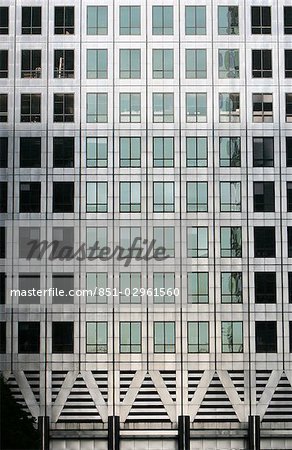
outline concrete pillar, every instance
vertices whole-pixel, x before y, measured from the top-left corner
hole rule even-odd
[[[49,417],[47,416],[39,416],[38,419],[38,428],[40,435],[40,450],[49,450]]]
[[[188,416],[179,416],[178,419],[178,450],[190,450],[190,417]]]
[[[108,450],[119,450],[120,448],[120,420],[119,416],[111,416],[109,417],[108,418]]]
[[[248,421],[248,449],[251,450],[260,450],[260,416],[249,416]]]

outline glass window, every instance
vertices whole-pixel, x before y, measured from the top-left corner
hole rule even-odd
[[[20,137],[20,159],[19,163],[21,168],[36,168],[41,167],[41,137]]]
[[[59,7],[55,7],[55,34],[63,34],[65,35],[74,34],[74,7],[72,6],[57,6]]]
[[[88,272],[86,274],[86,290],[87,288],[86,302],[90,304],[106,304],[107,302],[108,296],[106,296],[106,291],[108,284],[108,274],[105,272],[94,273]]]
[[[289,303],[292,303],[292,272],[288,272],[288,293]]]
[[[221,35],[238,35],[239,33],[239,23],[238,6],[218,6],[218,34]]]
[[[19,230],[18,240],[19,244],[19,255],[18,253],[19,258],[28,258],[28,254],[30,257],[30,259],[40,258],[40,252],[39,248],[35,249],[35,251],[31,253],[31,247],[30,242],[33,241],[40,242],[40,228],[38,227],[20,227]]]
[[[60,93],[62,94],[54,94],[54,122],[74,122],[74,94],[66,94]]]
[[[58,50],[54,50],[54,78],[74,78],[74,50],[69,50],[62,49]]]
[[[1,180],[0,185],[0,213],[7,213],[7,193],[8,195],[7,188],[7,182],[2,182]]]
[[[256,353],[277,353],[277,321],[256,321],[255,324],[255,329]]]
[[[220,182],[220,212],[241,212],[241,182]]]
[[[108,331],[107,322],[86,322],[86,353],[107,353],[108,349]]]
[[[0,78],[8,78],[8,50],[2,50],[1,48],[0,53]]]
[[[41,94],[21,94],[21,122],[41,122]]]
[[[186,93],[186,122],[207,122],[207,93]]]
[[[242,272],[221,272],[221,303],[242,303]]]
[[[208,182],[187,182],[187,212],[208,212]]]
[[[253,78],[271,78],[272,76],[272,50],[268,50],[267,49],[263,50],[252,50],[252,74]]]
[[[41,76],[41,50],[22,50],[21,53],[21,78],[40,78]]]
[[[87,137],[86,142],[86,163],[87,167],[96,167],[100,168],[104,167],[108,167],[108,139],[105,137]]]
[[[284,6],[284,34],[292,34],[292,6]]]
[[[53,137],[53,168],[70,168],[74,167],[74,156],[75,142],[74,137],[68,136],[62,137]]]
[[[0,168],[7,168],[8,166],[8,137],[0,137]]]
[[[18,353],[23,354],[40,353],[40,322],[18,322]]]
[[[86,185],[87,190],[86,193],[86,212],[91,212],[100,213],[108,211],[108,187],[107,182],[87,182]]]
[[[8,120],[8,94],[0,94],[0,123],[3,122],[7,122]]]
[[[254,272],[255,292],[255,303],[258,304],[276,303],[276,276],[276,272]]]
[[[119,55],[120,61],[120,79],[141,79],[141,49],[120,49]]]
[[[119,119],[120,123],[141,123],[141,93],[120,93],[120,115]]]
[[[174,182],[153,182],[153,212],[175,212],[175,207]]]
[[[2,226],[1,228],[0,226],[0,258],[2,259],[6,257],[6,228]]]
[[[0,272],[0,304],[5,304],[6,302],[6,273],[4,272]],[[1,335],[0,337],[0,342],[1,340]],[[1,342],[0,344],[1,346]]]
[[[219,49],[218,52],[219,79],[239,78],[240,74],[239,63],[239,49]]]
[[[175,255],[175,231],[174,227],[154,227],[153,230],[154,247],[155,250],[159,248],[159,247],[163,247],[165,250],[165,255],[167,255],[170,257],[174,257]]]
[[[206,35],[206,6],[185,6],[185,35]]]
[[[251,9],[251,30],[252,34],[271,34],[271,7],[269,6],[252,6]]]
[[[270,123],[273,122],[273,94],[252,94],[253,108],[253,122],[257,123],[262,122],[266,122]]]
[[[188,322],[188,353],[209,353],[209,322]]]
[[[287,227],[287,239],[288,243],[287,241],[288,247],[288,258],[291,258],[292,256],[292,227]]]
[[[152,35],[173,35],[173,6],[152,6]]]
[[[9,34],[9,7],[0,7],[0,35],[7,34]]]
[[[254,198],[254,212],[275,212],[275,201],[274,182],[253,182]]]
[[[69,213],[74,212],[74,182],[53,182],[53,213]]]
[[[287,135],[286,140],[286,166],[288,167],[292,167],[292,137],[288,137]]]
[[[141,25],[140,10],[140,6],[120,6],[120,35],[140,35],[141,33]]]
[[[141,353],[142,349],[142,335],[141,337],[142,330],[142,326],[141,322],[120,322],[120,353]]]
[[[186,137],[186,167],[208,167],[207,141],[207,137]]]
[[[39,213],[41,210],[41,182],[20,182],[19,203],[19,212],[22,213],[24,212],[29,213]]]
[[[121,137],[119,142],[120,148],[120,167],[141,167],[141,137]]]
[[[0,322],[0,354],[5,354],[6,352],[6,322]],[[0,12],[1,14],[1,10]]]
[[[109,246],[108,245],[108,231],[107,227],[87,227],[86,230],[87,255],[89,260],[96,258],[99,253],[98,249]],[[95,245],[98,244],[98,247]]]
[[[153,137],[153,167],[174,167],[174,137]]]
[[[41,7],[22,7],[22,34],[41,34],[42,21],[41,12]]]
[[[187,256],[193,258],[208,258],[208,227],[187,227]]]
[[[232,122],[232,123],[236,122],[240,122],[240,93],[219,93],[219,120],[221,123]]]
[[[120,246],[121,248],[126,250],[128,255],[134,256],[138,256],[140,251],[141,251],[141,247],[139,247],[139,245],[141,246],[141,228],[139,227],[120,227]],[[132,246],[134,247],[136,248],[132,248]]]
[[[224,353],[243,353],[243,322],[227,321],[223,321],[221,324],[222,351]]]
[[[155,49],[152,51],[153,77],[155,79],[163,79],[161,78],[172,79],[174,76],[174,60],[173,49]]]
[[[129,272],[120,272],[119,277],[119,283],[120,303],[141,303],[141,297],[139,293],[141,286],[141,273]]]
[[[173,294],[175,287],[175,273],[171,272],[153,272],[153,284],[154,294],[153,299],[154,303],[175,303],[175,298]]]
[[[87,35],[108,35],[108,6],[87,6]]]
[[[285,95],[286,101],[286,122],[292,123],[292,93],[286,93],[286,97]]]
[[[120,212],[141,212],[141,191],[140,193],[141,186],[140,182],[120,182]]]
[[[292,212],[292,182],[287,182],[287,212]]]
[[[267,258],[273,258],[276,256],[275,235],[275,227],[254,227],[254,257]]]
[[[219,143],[220,159],[220,167],[241,167],[241,137],[220,137]]]
[[[87,123],[108,123],[108,93],[87,93]]]
[[[274,137],[253,137],[253,167],[274,167]]]
[[[207,51],[204,49],[185,49],[186,69],[186,78],[191,79],[202,79],[207,77]]]
[[[187,276],[188,290],[188,303],[209,303],[209,276],[208,272],[188,272]]]
[[[87,79],[108,79],[108,53],[107,49],[87,49]]]
[[[70,291],[74,291],[74,274],[70,273],[59,273],[61,272],[52,274],[52,288],[56,291],[52,298],[52,304],[74,304],[74,296],[70,295]],[[64,296],[58,294],[61,290],[64,292]],[[73,253],[71,251],[71,256]]]
[[[175,353],[175,322],[154,322],[154,353]]]
[[[157,122],[162,123],[162,122],[169,123],[174,123],[174,93],[153,93],[153,122]]]
[[[291,49],[287,50],[288,49],[284,50],[285,54],[285,78],[292,78],[292,51]]]
[[[52,353],[60,354],[61,353],[74,353],[74,322],[52,322]]]
[[[221,237],[220,238],[221,253],[221,257],[236,258],[242,258],[242,232],[241,227],[221,227],[220,230]]]

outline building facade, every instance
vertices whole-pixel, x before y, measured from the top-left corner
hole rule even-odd
[[[0,0],[0,28],[1,274],[1,368],[15,398],[38,420],[43,433],[43,448],[58,449],[125,450],[292,449],[292,84],[292,5],[288,0],[131,0]],[[31,251],[31,240],[57,242],[63,253]],[[118,258],[121,249],[130,254],[132,259]]]

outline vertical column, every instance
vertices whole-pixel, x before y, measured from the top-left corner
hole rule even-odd
[[[178,450],[190,450],[190,416],[179,416],[178,419]]]
[[[40,435],[40,441],[41,439],[40,446],[40,450],[49,450],[49,417],[47,416],[39,416],[38,419],[38,428]]]
[[[119,450],[120,448],[120,420],[119,416],[109,416],[108,419],[108,450]]]
[[[260,416],[249,416],[248,419],[248,449],[251,450],[260,450]]]

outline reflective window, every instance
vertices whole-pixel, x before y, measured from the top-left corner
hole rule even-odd
[[[60,50],[55,50],[54,53],[54,78],[74,78],[74,50],[68,50],[62,49]]]
[[[108,331],[107,322],[86,322],[86,353],[107,353],[108,349]]]
[[[223,321],[225,322],[221,322],[221,328],[222,350],[223,353],[243,353],[243,322],[227,321]]]
[[[175,208],[174,183],[172,182],[153,182],[153,212],[174,212]]]
[[[207,77],[207,51],[204,49],[185,49],[186,71],[186,78],[191,79],[202,79]]]
[[[221,35],[238,35],[239,33],[239,23],[238,10],[238,6],[218,6],[218,34]]]
[[[141,322],[120,322],[120,353],[141,353],[142,349],[142,326]]]
[[[187,256],[193,258],[208,258],[208,227],[187,227]]]
[[[153,77],[155,79],[163,79],[161,78],[172,79],[174,76],[174,53],[172,49],[153,49],[152,54]]]
[[[141,79],[141,49],[120,49],[119,55],[120,61],[120,79]]]
[[[86,302],[92,304],[104,304],[108,302],[108,297],[106,294],[106,290],[108,286],[108,274],[105,272],[100,272],[96,273],[86,272],[86,287],[87,291]],[[102,246],[99,242],[99,246],[102,247]]]
[[[253,184],[254,196],[253,201],[254,199],[254,212],[275,212],[275,201],[274,182],[254,182]]]
[[[241,137],[220,137],[219,143],[220,161],[220,167],[241,167]]]
[[[240,93],[219,93],[219,120],[221,123],[232,122],[240,122]]]
[[[108,123],[108,93],[87,93],[87,123]]]
[[[153,272],[153,287],[155,295],[153,297],[153,303],[175,303],[175,297],[173,294],[175,287],[175,273],[171,272]]]
[[[207,122],[207,93],[186,93],[186,122]]]
[[[87,6],[87,35],[108,35],[108,6]]]
[[[175,322],[154,322],[154,353],[175,353]]]
[[[206,6],[185,6],[185,35],[206,35]]]
[[[188,353],[209,353],[209,322],[188,322]]]
[[[41,94],[21,94],[21,122],[41,122]]]
[[[91,212],[100,213],[108,211],[108,187],[107,182],[86,182],[86,212]]]
[[[120,93],[119,103],[120,105],[120,114],[119,119],[120,123],[141,123],[141,93]]]
[[[152,35],[173,35],[173,6],[152,6]]]
[[[207,141],[207,137],[186,137],[186,167],[208,167]]]
[[[218,49],[218,57],[219,77],[220,79],[239,78],[240,74],[239,61],[239,49]]]
[[[174,227],[154,227],[153,230],[154,247],[155,250],[161,247],[165,249],[165,254],[169,257],[174,257],[175,255],[175,231]]]
[[[141,186],[141,182],[120,182],[120,212],[141,212],[141,191],[140,193]]]
[[[157,122],[162,123],[162,122],[169,123],[174,123],[174,97],[173,93],[153,93],[153,122]]]
[[[141,167],[141,137],[121,137],[119,142],[120,146],[120,167]]]
[[[100,168],[104,167],[108,167],[108,141],[107,137],[87,137],[86,142],[86,167],[98,167]]]
[[[140,10],[140,6],[120,6],[120,35],[140,35],[141,33],[141,25]]]
[[[236,258],[242,258],[242,232],[241,227],[220,227],[220,239],[221,257]]]
[[[141,303],[141,296],[139,295],[139,291],[141,287],[141,273],[136,272],[120,272],[119,277],[119,283],[120,303]]]
[[[253,108],[253,122],[259,123],[260,122],[266,122],[270,123],[273,122],[273,94],[252,94]]]
[[[234,211],[241,212],[241,182],[220,182],[220,211],[223,212],[236,212]]]
[[[253,137],[253,167],[274,167],[274,137]]]
[[[108,75],[108,53],[107,49],[87,49],[87,79],[107,79]]]
[[[187,192],[186,190],[187,198],[187,212],[208,212],[208,182],[187,182]]]
[[[54,122],[74,122],[74,94],[66,94],[60,93],[62,94],[54,94]]]
[[[242,272],[221,272],[221,303],[242,303]]]
[[[209,276],[208,272],[190,272],[187,274],[188,292],[188,303],[209,303]]]
[[[174,137],[153,137],[153,167],[174,167]]]
[[[74,34],[74,7],[72,6],[57,6],[59,7],[55,7],[55,27],[54,25],[55,34],[62,34],[67,35]]]

